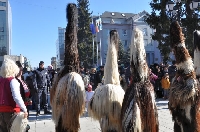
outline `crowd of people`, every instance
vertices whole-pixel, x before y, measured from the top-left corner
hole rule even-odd
[[[44,109],[44,114],[51,114],[50,110],[48,110],[48,100],[47,95],[50,89],[53,82],[54,77],[57,72],[53,68],[52,66],[48,66],[48,68],[44,68],[44,62],[40,61],[38,69],[32,71],[28,68],[24,69],[18,60],[16,63],[20,71],[15,75],[8,76],[13,78],[17,81],[10,81],[10,85],[13,97],[13,100],[20,109],[25,112],[25,116],[29,116],[29,110],[31,109],[36,111],[36,116],[39,116],[41,109]],[[170,86],[170,83],[175,75],[176,71],[175,60],[171,66],[168,65],[158,64],[151,65],[149,69],[149,77],[152,84],[153,84],[157,99],[158,98],[163,98],[168,99],[168,90]],[[96,68],[86,69],[82,66],[80,68],[80,74],[85,83],[86,97],[85,101],[86,103],[86,107],[87,109],[87,104],[93,95],[95,90],[98,86],[103,84],[104,78],[104,66],[100,66],[98,71]],[[121,84],[125,91],[125,86],[129,87],[131,81],[130,74],[130,65],[125,68],[121,65],[119,68],[119,77],[121,81]],[[8,108],[2,108],[2,105],[0,104],[0,116],[3,118],[9,116],[4,113]],[[6,132],[6,128],[2,128],[3,123],[4,124],[8,125],[5,120],[1,121],[0,119],[0,129]],[[6,64],[0,69],[5,72]],[[18,92],[15,89],[18,84],[20,88]],[[0,82],[0,83],[4,82],[1,80],[7,77],[2,76]],[[1,90],[5,89],[2,86],[0,89]],[[0,99],[0,103],[3,101]],[[10,114],[13,115],[12,111]]]
[[[87,89],[87,84],[90,84],[92,87],[93,92],[97,87],[98,85],[102,85],[104,80],[104,66],[99,66],[99,68],[95,68],[85,69],[82,65],[80,68],[80,73],[83,79],[86,84],[86,91]],[[125,77],[129,78],[130,76],[130,67],[127,71],[126,73],[125,68],[124,66],[119,66],[118,70],[120,75],[119,77],[121,82],[121,85],[124,85],[126,83],[125,78]],[[83,78],[88,78],[88,80],[87,81]],[[127,80],[128,80],[127,82],[129,83],[130,82],[128,78]]]
[[[162,63],[159,64],[155,63],[149,67],[149,77],[152,84],[153,84],[156,97],[157,98],[161,98],[168,99],[168,93],[170,85],[170,84],[175,76],[176,72],[176,68],[175,61],[172,61],[172,65],[167,64],[165,65]],[[80,69],[81,69],[80,73],[83,79],[83,81],[85,77],[88,80],[83,82],[85,82],[85,87],[87,92],[88,85],[92,87],[92,92],[93,90],[94,92],[98,85],[102,85],[103,84],[104,76],[104,66],[100,66],[98,71],[96,68],[92,68],[89,70],[81,66]],[[120,83],[124,90],[125,90],[129,87],[131,79],[130,65],[126,67],[120,66],[119,67],[119,73]]]
[[[167,99],[168,97],[168,91],[173,78],[175,77],[176,71],[176,67],[175,63],[177,62],[173,61],[172,60],[172,65],[167,65],[169,64],[164,65],[163,63],[159,64],[155,63],[155,64],[150,66],[149,71],[149,75],[151,83],[153,84],[156,97],[157,98],[162,98]]]

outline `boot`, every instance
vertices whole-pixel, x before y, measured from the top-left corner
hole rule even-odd
[[[26,132],[28,132],[28,131],[30,128],[31,127],[27,124],[26,128]]]
[[[44,110],[44,114],[51,114],[53,113],[48,110]]]
[[[40,111],[37,111],[36,116],[40,116]]]

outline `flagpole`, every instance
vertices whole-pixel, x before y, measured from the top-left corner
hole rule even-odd
[[[100,38],[99,42],[99,46],[100,56],[99,54],[100,58],[100,65],[102,65],[102,54],[101,50],[102,52],[101,43],[101,34],[102,26],[102,22],[99,14],[98,13],[99,17],[99,40]]]
[[[96,26],[97,30],[96,35],[96,45],[97,47],[96,51],[97,53],[96,52],[97,56],[97,61],[96,65],[98,66],[98,39],[99,25],[99,20],[100,16],[96,21]],[[99,12],[98,15],[99,17]],[[98,20],[98,21],[97,22],[97,20]]]
[[[101,29],[100,32],[100,36],[99,34],[100,40],[100,45],[99,43],[100,46],[100,50],[99,48],[100,52],[100,64],[102,67],[102,60],[101,47]]]
[[[98,33],[97,31],[96,33],[96,43],[97,49],[96,47],[97,57],[97,61],[96,65],[98,66],[98,41],[97,43],[98,39],[97,37]]]
[[[93,46],[93,67],[94,65],[94,36],[92,32],[92,36]],[[92,17],[92,25],[93,23],[93,15]]]

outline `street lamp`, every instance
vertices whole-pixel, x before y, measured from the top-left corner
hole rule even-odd
[[[169,13],[171,18],[171,22],[173,20],[177,20],[180,24],[181,18],[181,17],[187,14],[186,9],[182,8],[183,6],[184,3],[185,5],[185,1],[183,0],[176,0],[172,1],[174,0],[169,0],[166,5],[166,9]],[[199,5],[199,0],[192,0],[192,2],[190,4],[190,9],[194,11],[197,9],[198,9]]]
[[[172,10],[173,12],[173,8],[175,3],[174,2],[170,0],[171,1],[168,1],[166,6],[166,10],[171,12]]]
[[[191,4],[190,5],[190,9],[192,10],[197,9],[199,4],[199,0],[193,0]]]

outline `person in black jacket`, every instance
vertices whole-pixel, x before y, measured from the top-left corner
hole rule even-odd
[[[176,69],[177,71],[176,66],[176,61],[174,60],[173,59],[172,64],[173,65],[169,66],[168,70],[169,78],[170,82],[172,82],[172,79],[175,77],[176,73]]]
[[[51,85],[50,79],[48,73],[49,72],[45,69],[44,68],[44,62],[42,61],[40,61],[39,66],[39,68],[34,71],[34,76],[33,80],[34,88],[36,93],[35,94],[36,111],[36,115],[39,116],[40,114],[40,100],[42,95],[42,99],[44,107],[44,114],[50,114],[52,113],[48,110],[47,93],[47,87],[50,87]]]
[[[91,68],[90,77],[90,84],[92,85],[92,89],[94,92],[97,87],[98,85],[97,75],[96,68]]]
[[[104,75],[104,66],[100,66],[100,69],[101,70],[97,71],[97,81],[98,83],[102,83],[102,79]]]

